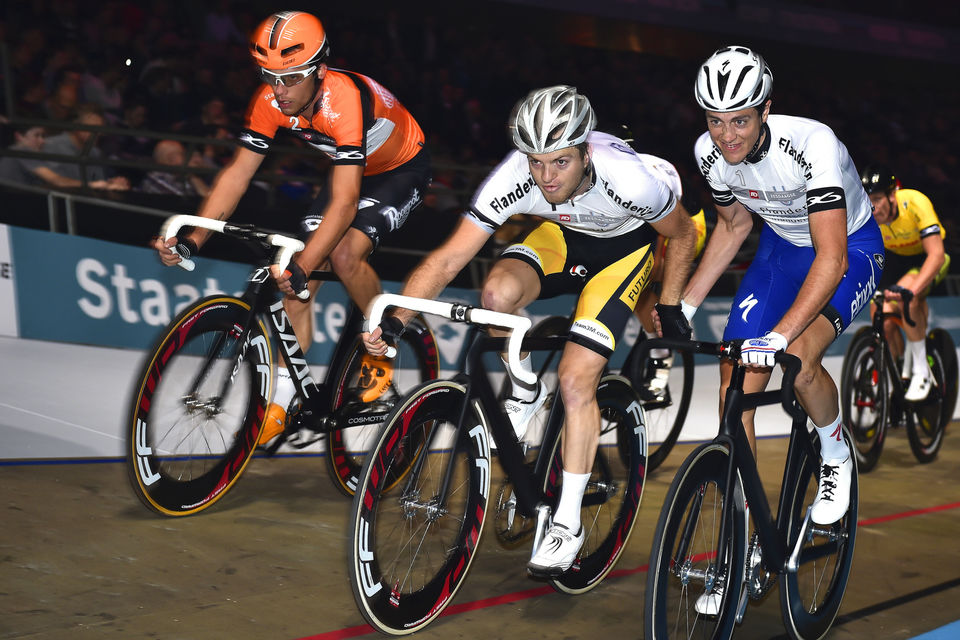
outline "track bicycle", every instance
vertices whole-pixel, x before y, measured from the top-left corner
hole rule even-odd
[[[556,393],[545,433],[535,459],[527,463],[526,451],[497,398],[484,361],[485,354],[509,353],[508,364],[519,378],[533,382],[518,366],[521,343],[523,351],[556,350],[566,338],[523,338],[531,323],[528,318],[457,304],[387,294],[379,297],[370,310],[369,327],[377,326],[384,306],[398,306],[463,322],[513,328],[509,339],[491,337],[475,330],[460,371],[453,379],[423,382],[395,406],[381,435],[365,462],[352,506],[348,570],[355,599],[364,618],[376,629],[390,635],[403,635],[422,629],[443,612],[463,584],[476,555],[487,515],[492,476],[491,440],[497,445],[497,457],[513,488],[514,502],[499,507],[537,525],[531,528],[534,551],[544,535],[559,494],[562,471],[560,436],[564,417],[562,399]],[[548,581],[556,590],[576,595],[593,589],[610,572],[626,546],[635,523],[645,481],[646,442],[643,409],[633,388],[621,376],[605,375],[599,383],[597,395],[602,421],[600,443],[582,505],[581,520],[587,534],[584,545],[570,570]],[[403,479],[392,486],[387,479],[410,460],[415,460]]]
[[[645,411],[649,451],[646,470],[653,471],[661,465],[677,442],[690,407],[693,391],[695,365],[693,353],[683,350],[669,350],[665,356],[652,357],[646,345],[648,339],[641,330],[621,368],[620,375],[628,379],[639,394]],[[569,317],[550,316],[533,327],[530,334],[539,336],[566,335],[571,321]],[[558,351],[544,356],[539,362],[537,370],[543,378],[559,357]]]
[[[821,464],[816,431],[808,432],[806,415],[795,399],[792,385],[801,365],[795,356],[778,352],[776,361],[785,366],[781,389],[747,394],[742,390],[746,367],[739,362],[739,342],[715,343],[657,340],[650,343],[729,358],[734,364],[717,438],[696,448],[681,465],[667,493],[654,535],[645,596],[644,637],[650,640],[673,638],[730,638],[744,616],[748,599],[761,599],[779,581],[781,612],[786,630],[792,638],[807,640],[824,638],[837,616],[852,564],[857,529],[858,487],[855,463],[850,490],[848,512],[834,525],[814,524],[810,518],[810,508],[816,496]],[[742,413],[757,406],[780,403],[793,420],[775,521],[742,423]],[[750,518],[754,523],[755,533],[748,538]],[[843,432],[850,447],[850,433]]]
[[[127,425],[128,474],[135,493],[150,510],[169,517],[196,514],[222,498],[235,484],[253,456],[273,391],[277,350],[287,365],[298,391],[283,439],[306,432],[327,435],[327,465],[332,481],[345,495],[352,495],[365,453],[395,402],[417,383],[437,377],[440,362],[432,332],[418,317],[398,345],[399,356],[392,361],[368,355],[359,340],[363,313],[352,304],[323,379],[318,381],[308,365],[265,261],[254,267],[241,296],[211,295],[188,305],[167,325],[146,355],[135,391]],[[249,225],[234,225],[195,216],[173,216],[167,220],[161,233],[166,238],[173,237],[182,226],[202,226],[248,244],[283,268],[303,245],[299,240]],[[314,271],[309,279],[336,280],[329,272]],[[184,261],[185,268],[192,269],[192,262]]]
[[[841,405],[844,423],[850,428],[860,471],[869,471],[877,464],[884,444],[886,430],[892,427],[905,426],[911,450],[919,462],[926,463],[934,460],[943,442],[947,423],[952,419],[958,392],[958,365],[955,346],[948,332],[939,328],[930,329],[926,337],[927,358],[934,382],[927,398],[919,402],[905,401],[906,385],[886,337],[883,325],[888,318],[900,319],[900,312],[883,312],[885,291],[900,293],[904,321],[913,326],[908,308],[914,292],[898,285],[876,291],[872,300],[874,311],[871,326],[862,328],[854,334],[844,358],[841,376]],[[909,368],[904,366],[902,370],[909,376]]]

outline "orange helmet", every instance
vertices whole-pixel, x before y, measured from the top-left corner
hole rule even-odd
[[[324,28],[319,19],[308,13],[296,11],[284,11],[273,14],[261,23],[252,34],[250,45],[251,54],[259,66],[268,69],[277,70],[324,62],[329,54],[330,49]]]

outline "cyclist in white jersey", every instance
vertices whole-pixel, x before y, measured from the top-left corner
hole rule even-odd
[[[561,85],[533,91],[515,107],[508,121],[516,151],[511,152],[478,189],[472,204],[450,237],[413,271],[403,289],[405,295],[435,298],[512,214],[530,214],[545,219],[524,240],[505,249],[488,274],[481,293],[482,307],[513,314],[534,300],[569,292],[580,294],[568,340],[558,366],[559,387],[567,414],[562,439],[564,469],[561,496],[550,526],[527,568],[535,576],[557,576],[571,567],[585,538],[580,519],[581,501],[593,463],[601,429],[595,388],[652,269],[658,233],[670,238],[660,304],[656,311],[664,336],[689,337],[690,328],[678,304],[694,253],[697,238],[695,226],[678,200],[679,182],[671,166],[657,158],[641,158],[622,139],[592,131],[597,121],[587,98],[571,87]],[[504,403],[519,437],[530,416],[547,396],[541,384],[529,387],[511,376],[514,397]],[[413,314],[399,310],[365,338],[367,349],[376,356],[386,352],[381,332],[393,333]],[[529,354],[521,364],[530,370]]]
[[[841,431],[837,386],[820,362],[826,349],[868,302],[881,276],[884,254],[882,238],[871,212],[871,205],[845,147],[826,125],[809,119],[770,114],[772,74],[761,56],[744,47],[731,46],[718,49],[701,67],[694,90],[698,102],[705,110],[708,129],[696,142],[695,155],[717,206],[718,222],[707,243],[700,265],[684,291],[684,310],[692,314],[736,254],[753,225],[751,212],[760,216],[764,223],[757,252],[736,294],[723,339],[743,339],[742,362],[752,366],[743,385],[746,392],[765,388],[775,352],[784,350],[799,357],[804,365],[795,383],[796,395],[819,432],[823,465],[811,519],[823,525],[838,521],[847,510],[853,462]],[[726,362],[721,369],[721,403],[729,383],[732,365]],[[751,444],[756,452],[752,414],[743,418]]]

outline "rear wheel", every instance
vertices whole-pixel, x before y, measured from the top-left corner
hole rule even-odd
[[[392,359],[368,355],[358,336],[348,355],[333,377],[332,416],[337,427],[329,433],[326,461],[331,480],[340,492],[349,497],[354,493],[365,456],[378,437],[382,427],[394,405],[419,383],[437,378],[439,367],[438,355],[432,332],[422,320],[416,319],[409,323],[397,344],[397,356]]]
[[[693,353],[686,351],[669,351],[665,357],[652,358],[642,345],[644,339],[642,332],[626,360],[622,372],[639,393],[645,409],[649,442],[648,470],[653,471],[665,460],[676,443],[682,430],[692,399],[695,366]]]
[[[872,327],[863,327],[855,334],[850,343],[843,362],[840,393],[843,421],[850,431],[858,464],[862,473],[873,469],[879,459],[883,446],[889,408],[889,381],[885,372],[880,342],[875,338]]]
[[[622,377],[610,375],[602,379],[596,392],[601,414],[601,431],[600,442],[581,507],[581,523],[586,533],[584,544],[571,569],[549,582],[558,590],[573,594],[583,593],[595,587],[613,568],[627,544],[636,521],[645,482],[646,442],[643,411],[635,390]],[[552,462],[545,483],[545,497],[553,501],[559,496],[562,467],[559,433],[554,442]]]
[[[376,630],[398,636],[422,629],[443,612],[460,588],[475,556],[484,523],[490,484],[490,455],[486,426],[468,402],[465,388],[453,381],[426,382],[400,403],[365,461],[352,507],[348,572],[354,596],[362,615]],[[399,476],[403,479],[390,488],[390,478]],[[456,430],[462,418],[463,429]]]
[[[949,335],[941,329],[935,329],[929,333],[926,342],[927,356],[934,383],[927,398],[921,402],[905,404],[907,414],[907,432],[912,452],[920,463],[928,463],[935,459],[943,442],[946,424],[951,420],[957,396],[957,365],[955,348]]]
[[[271,392],[272,353],[266,327],[257,318],[251,326],[245,326],[250,316],[250,306],[242,299],[218,296],[203,299],[181,313],[168,327],[145,361],[128,424],[127,456],[129,477],[135,493],[149,509],[167,516],[183,516],[200,512],[220,500],[239,478],[255,449]]]

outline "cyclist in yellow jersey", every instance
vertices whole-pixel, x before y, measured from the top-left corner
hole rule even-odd
[[[945,231],[929,199],[920,191],[900,188],[899,180],[888,168],[880,166],[868,166],[861,173],[861,180],[874,208],[873,215],[880,226],[886,251],[886,262],[879,287],[897,284],[912,291],[914,295],[909,307],[910,316],[917,324],[912,327],[903,322],[903,327],[907,340],[906,351],[895,321],[888,321],[885,326],[887,339],[895,356],[904,355],[904,377],[910,376],[910,383],[904,398],[909,401],[920,401],[928,396],[933,380],[928,364],[925,344],[928,310],[926,298],[932,288],[942,280],[948,270],[950,259],[944,248]],[[894,311],[900,298],[899,294],[888,293],[884,311]]]

